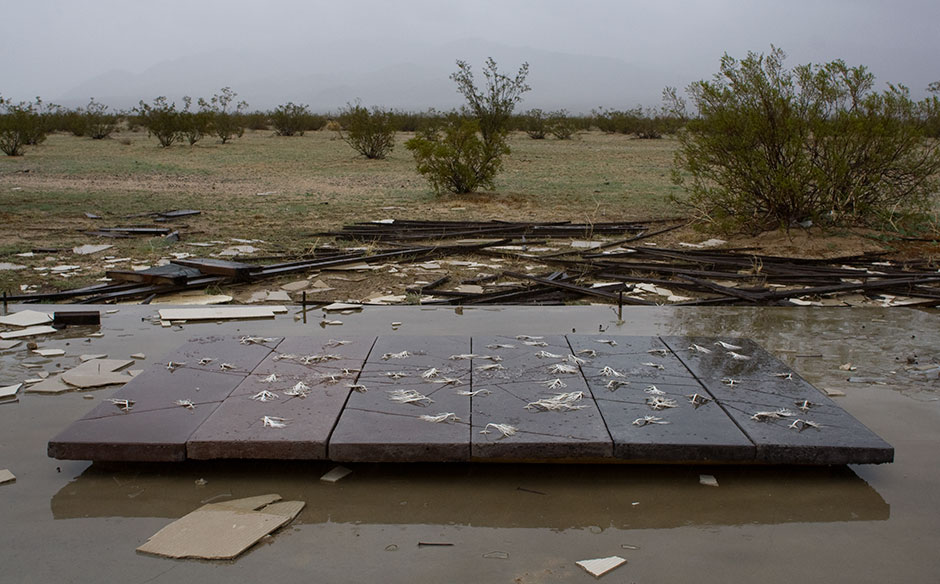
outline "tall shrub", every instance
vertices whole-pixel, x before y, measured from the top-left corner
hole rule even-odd
[[[440,127],[429,127],[404,144],[414,155],[417,165],[417,171],[427,179],[437,194],[448,192],[462,194],[474,192],[482,188],[494,189],[494,179],[502,166],[502,156],[509,152],[504,140],[494,140],[489,143],[482,139],[477,121],[463,118],[455,114],[448,117]]]
[[[153,104],[148,104],[141,100],[138,107],[133,110],[137,115],[137,121],[148,130],[148,135],[156,137],[161,147],[165,148],[182,138],[180,113],[177,111],[175,103],[169,102],[165,96],[161,96],[154,99]]]
[[[371,111],[357,103],[347,105],[346,109],[341,112],[339,119],[341,126],[340,135],[344,141],[359,153],[369,159],[385,159],[394,148],[395,136],[395,128],[392,114],[375,106]]]
[[[768,55],[751,53],[739,61],[725,54],[714,80],[693,82],[688,91],[698,112],[680,135],[680,147],[676,155],[675,182],[686,187],[691,205],[703,216],[728,228],[765,229],[811,219],[836,223],[855,222],[900,209],[919,209],[937,188],[940,153],[936,140],[924,140],[929,101],[914,102],[905,87],[889,85],[883,92],[874,91],[874,78],[864,66],[850,67],[840,60],[820,65],[802,65],[791,70],[784,67],[785,53],[774,47]]]
[[[514,108],[521,102],[523,94],[531,89],[526,83],[529,68],[528,63],[523,63],[514,78],[499,71],[495,60],[488,58],[483,68],[484,86],[478,88],[470,65],[464,61],[457,60],[458,70],[449,77],[457,84],[458,91],[467,100],[466,112],[476,118],[484,142],[490,144],[497,140],[502,140]]]
[[[235,137],[241,137],[244,133],[243,115],[248,106],[247,102],[243,101],[235,102],[238,94],[229,87],[223,87],[219,94],[214,94],[208,101],[202,98],[198,100],[201,110],[207,113],[210,123],[210,131],[219,138],[223,145]]]

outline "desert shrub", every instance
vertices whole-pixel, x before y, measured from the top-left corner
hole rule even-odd
[[[258,131],[264,131],[269,130],[272,126],[271,118],[269,113],[260,111],[255,111],[251,112],[238,112],[231,114],[235,117],[242,128]]]
[[[82,137],[86,136],[88,131],[86,118],[80,108],[73,110],[69,110],[63,113],[61,122],[62,130],[70,132],[74,137]]]
[[[415,132],[419,130],[424,122],[423,114],[412,112],[397,110],[389,111],[395,130],[399,132]]]
[[[550,130],[549,119],[541,109],[536,108],[529,110],[522,115],[522,128],[530,138],[538,140],[545,139]]]
[[[94,101],[92,97],[82,113],[84,120],[84,126],[85,134],[96,140],[107,138],[117,129],[120,119],[118,115],[107,112],[108,106]]]
[[[622,123],[622,116],[620,111],[604,108],[592,109],[591,115],[593,125],[599,130],[605,133],[612,134],[621,131]]]
[[[477,88],[470,65],[463,61],[457,60],[458,71],[449,77],[456,82],[458,91],[467,100],[466,112],[477,120],[478,126],[484,142],[505,145],[504,135],[515,107],[522,99],[522,94],[532,89],[525,83],[528,72],[528,63],[523,63],[515,77],[510,77],[498,71],[497,63],[489,57],[483,69],[485,84],[483,88]],[[493,148],[494,151],[501,148]]]
[[[569,116],[567,110],[558,110],[548,114],[548,125],[549,131],[556,139],[563,140],[568,140],[572,138],[575,130],[575,123]]]
[[[185,107],[178,113],[178,126],[179,138],[186,141],[191,146],[193,146],[211,131],[211,114],[203,109],[198,110],[193,110],[192,105],[192,99],[189,95],[182,98]]]
[[[801,65],[792,70],[784,68],[785,53],[774,47],[768,55],[750,53],[741,62],[725,54],[714,80],[694,82],[688,90],[698,113],[680,134],[680,148],[676,154],[675,182],[686,187],[691,205],[703,216],[727,228],[767,229],[811,219],[817,222],[850,223],[893,212],[921,208],[938,185],[936,172],[940,171],[940,152],[936,140],[925,140],[926,121],[931,107],[929,100],[914,102],[905,87],[889,85],[884,92],[873,91],[874,77],[864,66],[850,67],[840,60],[820,65]]]
[[[926,89],[933,94],[926,102],[926,108],[925,119],[926,123],[925,132],[931,138],[936,139],[940,139],[940,81],[931,83]]]
[[[48,134],[55,130],[56,122],[60,119],[64,109],[60,106],[50,103],[43,102],[41,98],[37,97],[35,102],[26,104],[31,113],[30,123],[24,128],[24,137],[26,145],[38,145],[45,141]]]
[[[314,113],[310,113],[305,119],[304,127],[305,131],[318,131],[324,128],[327,123],[327,118],[325,115]]]
[[[478,122],[455,115],[451,115],[439,125],[426,128],[405,143],[406,148],[412,152],[417,164],[417,171],[426,178],[435,192],[439,194],[447,192],[461,194],[474,192],[482,188],[494,189],[494,179],[502,166],[502,156],[508,153],[508,147],[500,134],[493,135],[489,142],[482,139]]]
[[[307,105],[289,102],[280,106],[271,113],[270,118],[276,134],[282,136],[292,136],[297,135],[302,137],[309,128],[311,115]]]
[[[243,136],[245,128],[244,121],[244,112],[248,106],[246,101],[234,102],[238,94],[229,87],[223,87],[219,94],[215,94],[207,101],[201,97],[198,101],[201,110],[206,113],[210,121],[210,132],[219,138],[222,144],[225,144],[233,138]]]
[[[369,159],[384,159],[394,149],[395,135],[395,129],[391,113],[375,106],[371,111],[357,103],[347,105],[346,109],[341,112],[339,118],[342,129],[340,133],[341,138],[357,152]]]
[[[182,138],[180,113],[176,108],[175,103],[169,102],[165,96],[156,97],[151,105],[141,100],[137,108],[134,108],[138,123],[148,129],[148,136],[153,136],[157,138],[160,146],[166,148]]]
[[[0,98],[0,151],[9,156],[22,156],[24,146],[31,145],[36,145],[44,141],[49,129],[49,122],[48,117],[51,110],[49,106],[45,106],[39,97],[35,102],[22,102],[15,104]]]

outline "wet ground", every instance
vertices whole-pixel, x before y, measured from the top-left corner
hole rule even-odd
[[[908,361],[923,365],[940,361],[940,312],[899,309],[740,308],[628,309],[621,324],[609,307],[469,309],[385,307],[329,317],[344,324],[321,327],[322,312],[311,311],[305,320],[292,313],[273,320],[184,325],[166,329],[150,321],[154,307],[121,307],[117,314],[103,314],[101,339],[86,336],[97,328],[74,327],[40,341],[41,348],[65,348],[66,357],[28,359],[51,369],[76,365],[80,353],[107,353],[113,359],[144,352],[151,364],[191,337],[210,335],[316,335],[327,339],[356,334],[566,334],[606,330],[609,334],[751,336],[819,388],[844,391],[836,402],[895,447],[894,464],[823,468],[792,467],[573,465],[353,465],[353,473],[334,485],[318,481],[332,463],[189,463],[177,465],[106,465],[47,459],[47,440],[114,390],[45,396],[20,393],[19,403],[0,405],[0,468],[10,468],[18,480],[0,487],[0,575],[2,582],[404,582],[592,582],[575,560],[620,555],[629,562],[602,578],[609,582],[652,582],[935,581],[940,565],[935,545],[940,533],[940,380],[920,374]],[[234,562],[171,560],[138,554],[133,550],[164,525],[202,504],[271,492],[308,503],[297,520]],[[24,347],[0,353],[0,386],[21,381],[35,372],[22,366]],[[699,474],[714,474],[720,487],[699,485]],[[839,369],[850,362],[857,370]]]

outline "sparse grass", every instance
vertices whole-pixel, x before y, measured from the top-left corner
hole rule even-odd
[[[511,150],[494,192],[436,196],[415,169],[413,157],[402,145],[412,134],[398,133],[397,147],[386,160],[363,160],[332,132],[318,131],[287,138],[265,131],[252,131],[224,146],[207,138],[193,147],[178,145],[163,149],[143,132],[124,132],[110,140],[95,141],[57,133],[21,157],[0,157],[0,260],[27,265],[30,269],[0,273],[0,289],[18,293],[20,284],[35,283],[48,287],[73,287],[95,281],[106,269],[104,256],[133,257],[134,263],[151,264],[177,250],[206,255],[222,248],[192,248],[184,243],[240,238],[264,240],[263,254],[301,254],[327,240],[317,234],[353,222],[389,218],[399,219],[569,221],[590,223],[672,217],[683,214],[669,198],[682,193],[669,180],[676,140],[639,140],[619,134],[581,133],[572,140],[532,140],[520,132],[510,138]],[[132,216],[171,209],[198,209],[202,214],[163,225],[180,229],[183,243],[175,246],[161,239],[98,239],[85,233],[104,226],[153,225],[149,218]],[[77,278],[42,278],[31,268],[64,263],[84,265]],[[110,243],[115,248],[92,256],[76,256],[65,250],[87,243]],[[740,241],[741,245],[791,246],[790,240],[765,237]],[[40,247],[60,249],[64,252],[19,259],[13,254]],[[659,242],[664,246],[686,238],[701,238],[700,234],[672,232]],[[391,289],[403,283],[391,278],[375,284],[375,289]],[[808,251],[807,242],[800,240],[796,253]],[[100,214],[101,220],[86,219],[85,212]],[[129,261],[116,268],[131,269]]]
[[[0,233],[0,244],[24,243],[49,245],[72,244],[79,232],[96,226],[148,221],[124,217],[154,211],[181,208],[201,209],[204,215],[187,219],[186,239],[260,238],[292,248],[305,247],[311,234],[350,222],[388,217],[453,219],[588,220],[640,219],[675,214],[668,197],[676,191],[668,176],[675,144],[672,140],[646,141],[588,132],[571,141],[532,141],[521,133],[514,135],[504,171],[497,179],[498,191],[464,196],[435,196],[415,170],[413,159],[404,148],[397,148],[387,160],[376,161],[359,158],[331,132],[311,132],[302,137],[282,138],[265,131],[248,132],[239,140],[223,145],[207,140],[196,145],[161,148],[143,132],[121,134],[131,145],[116,140],[94,141],[58,133],[22,158],[1,160],[0,167],[0,194],[3,198],[4,229]],[[85,211],[101,214],[102,221],[85,220]],[[399,134],[399,145],[411,135]]]

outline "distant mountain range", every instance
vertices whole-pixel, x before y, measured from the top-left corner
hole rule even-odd
[[[432,107],[443,111],[461,106],[462,100],[449,76],[456,70],[456,59],[469,61],[481,85],[484,58],[493,56],[502,72],[513,76],[523,61],[530,64],[528,82],[531,88],[520,108],[566,109],[573,113],[585,112],[600,106],[617,109],[659,105],[661,92],[666,85],[684,87],[694,79],[682,78],[681,73],[649,70],[638,64],[619,59],[563,53],[465,39],[437,46],[413,41],[389,51],[377,43],[351,43],[347,46],[307,43],[291,48],[249,52],[215,51],[162,62],[142,72],[112,71],[91,78],[50,101],[69,107],[85,105],[91,97],[116,109],[131,108],[141,100],[148,102],[161,95],[178,102],[183,95],[207,98],[227,86],[238,92],[238,99],[247,101],[251,110],[267,110],[289,101],[310,105],[311,110],[324,113],[338,110],[350,102],[360,99],[362,104],[419,112]]]

